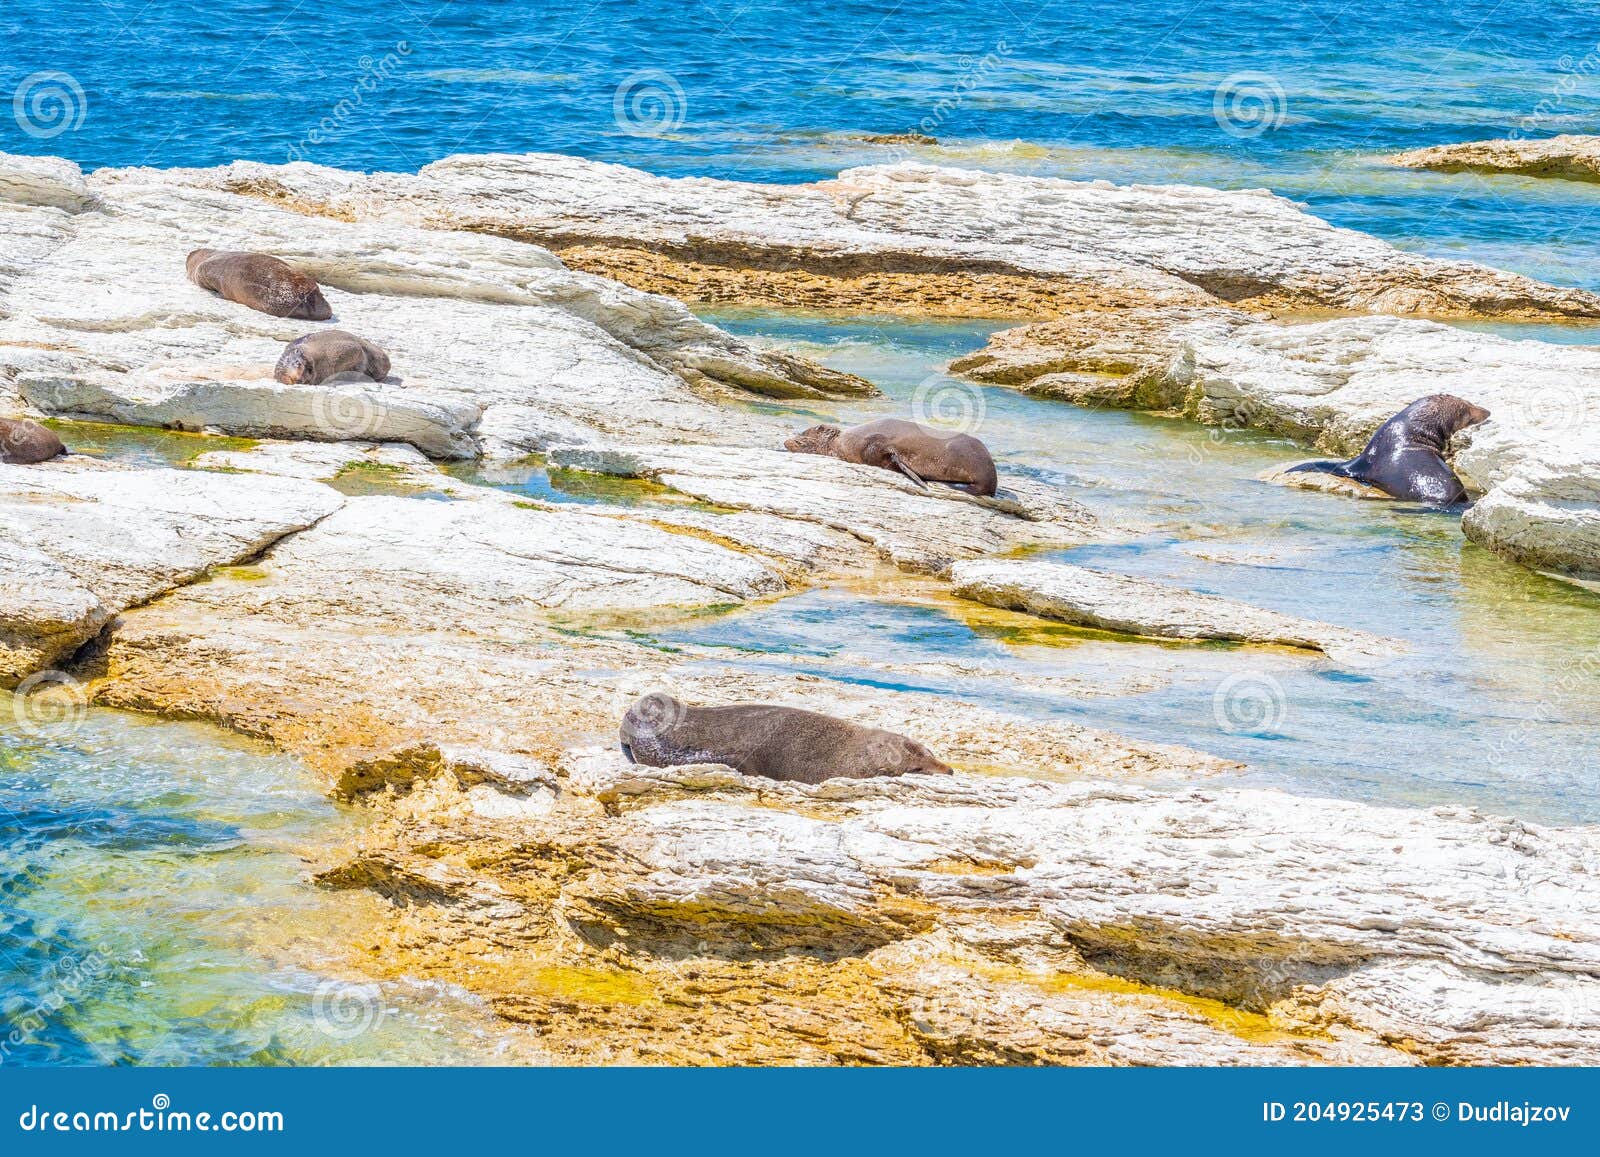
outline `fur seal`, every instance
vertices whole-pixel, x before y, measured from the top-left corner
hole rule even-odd
[[[332,318],[332,311],[315,280],[266,253],[196,249],[186,259],[186,274],[194,283],[227,299],[271,315],[321,321]]]
[[[953,770],[920,743],[896,733],[858,725],[810,711],[763,704],[740,704],[716,707],[691,707],[666,694],[650,694],[639,700],[627,711],[621,726],[622,750],[631,762],[658,767],[698,763],[722,763],[746,774],[814,785],[832,777],[863,778],[909,774],[951,775]]]
[[[925,488],[927,480],[940,482],[975,495],[994,496],[998,484],[994,461],[983,442],[964,433],[948,434],[902,419],[884,418],[843,430],[833,425],[816,425],[784,441],[788,451],[833,456],[846,461],[898,471]]]
[[[1490,412],[1450,394],[1433,394],[1417,400],[1380,426],[1358,457],[1345,462],[1315,461],[1295,466],[1289,472],[1321,472],[1348,478],[1379,489],[1395,498],[1441,507],[1466,502],[1467,494],[1461,481],[1444,461],[1443,454],[1451,438],[1461,430],[1486,420]]]
[[[318,385],[339,373],[350,372],[359,373],[375,381],[382,381],[390,371],[390,360],[386,353],[374,344],[346,331],[331,329],[301,336],[287,345],[275,367],[274,376],[280,383]]]
[[[37,464],[65,454],[69,451],[53,431],[30,419],[0,419],[0,463],[25,465]]]

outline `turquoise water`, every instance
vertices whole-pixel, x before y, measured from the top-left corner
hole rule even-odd
[[[1039,6],[996,0],[925,0],[919,4],[752,2],[661,7],[611,0],[517,4],[432,1],[379,6],[336,0],[292,7],[265,0],[10,0],[0,10],[0,96],[43,72],[66,72],[67,81],[36,82],[24,104],[57,91],[66,103],[37,107],[33,136],[0,120],[0,149],[65,155],[88,165],[194,165],[295,157],[348,168],[411,170],[453,152],[559,151],[661,171],[798,182],[894,156],[1080,177],[1274,187],[1330,219],[1427,252],[1469,256],[1564,283],[1600,285],[1600,187],[1411,173],[1373,163],[1385,151],[1480,137],[1593,131],[1600,108],[1600,28],[1582,0],[1473,0],[1447,5],[1359,5],[1327,0],[1264,8],[1241,0],[1108,0]],[[935,135],[945,147],[907,150],[861,143],[859,134],[909,131]]]
[[[351,898],[312,888],[301,855],[355,833],[356,818],[331,805],[310,774],[293,761],[202,726],[160,722],[109,711],[64,711],[38,723],[0,703],[0,1064],[206,1064],[463,1063],[492,1060],[502,1045],[470,998],[438,986],[370,986],[339,972],[339,952],[357,932]]]
[[[665,643],[705,643],[752,664],[778,652],[817,660],[808,669],[845,681],[885,682],[879,663],[979,662],[1000,678],[895,676],[892,685],[969,698],[1036,716],[1054,716],[1158,741],[1186,744],[1249,763],[1246,780],[1311,794],[1399,804],[1473,803],[1489,810],[1557,823],[1600,821],[1600,785],[1593,776],[1600,689],[1576,664],[1600,650],[1600,595],[1503,561],[1463,539],[1457,516],[1277,487],[1255,480],[1260,471],[1306,455],[1294,443],[1251,431],[1226,433],[1174,419],[1068,406],[944,379],[937,367],[981,343],[988,326],[724,314],[713,319],[748,336],[777,342],[870,377],[886,391],[885,399],[807,407],[761,406],[802,424],[904,413],[917,389],[944,389],[995,453],[1001,471],[1046,480],[1111,522],[1139,527],[1129,541],[1058,552],[1064,561],[1152,578],[1402,640],[1412,648],[1406,657],[1369,669],[1249,648],[1137,644],[1063,632],[1048,648],[987,622],[963,620],[960,604],[926,605],[835,590],[808,593],[660,636]],[[1152,690],[1124,694],[1040,692],[1021,677],[1038,673],[1114,683],[1140,673],[1159,681]]]

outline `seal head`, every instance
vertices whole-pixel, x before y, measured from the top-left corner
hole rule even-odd
[[[302,336],[287,345],[275,367],[274,376],[280,383],[318,385],[341,373],[357,373],[376,381],[382,381],[390,371],[390,360],[385,352],[374,344],[346,331],[331,329]]]
[[[30,419],[0,419],[0,461],[6,464],[33,465],[64,455],[68,451],[58,436],[46,427]]]

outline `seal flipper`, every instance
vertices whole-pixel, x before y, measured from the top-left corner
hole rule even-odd
[[[1350,462],[1340,462],[1329,460],[1317,460],[1302,463],[1287,469],[1286,473],[1310,472],[1325,473],[1343,477],[1353,477],[1350,472]]]
[[[924,489],[929,489],[928,483],[907,465],[897,452],[890,450],[887,455],[887,460],[895,469],[903,474],[920,487]]]
[[[623,740],[619,745],[622,752],[629,762],[635,764],[638,762],[634,755],[630,744]]]

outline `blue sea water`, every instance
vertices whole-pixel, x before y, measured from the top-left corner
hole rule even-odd
[[[293,157],[349,168],[411,170],[453,152],[560,151],[661,171],[795,182],[829,176],[842,167],[900,157],[1081,177],[1270,187],[1306,202],[1327,219],[1440,255],[1467,255],[1565,284],[1600,285],[1600,187],[1408,173],[1376,162],[1388,151],[1456,140],[1594,130],[1600,111],[1600,20],[1583,0],[1469,0],[1443,5],[1377,5],[1325,0],[1268,6],[1242,0],[1055,0],[935,0],[814,4],[772,0],[647,5],[620,0],[401,0],[388,4],[262,0],[7,0],[0,8],[0,101],[10,94],[41,136],[0,118],[0,149],[65,155],[86,165],[210,165],[242,158],[273,162]],[[858,136],[913,131],[938,137],[939,147],[869,146]]]

